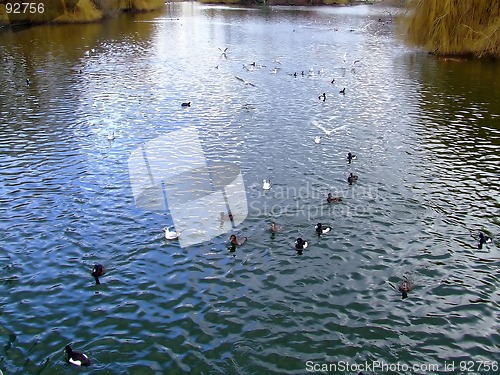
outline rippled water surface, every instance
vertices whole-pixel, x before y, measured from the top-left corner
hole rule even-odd
[[[438,373],[421,366],[453,364],[459,373],[461,361],[499,361],[499,253],[496,243],[477,249],[478,231],[499,238],[500,64],[489,61],[472,62],[438,59],[402,45],[391,17],[397,10],[378,7],[242,9],[177,2],[156,13],[120,16],[99,24],[42,26],[0,33],[0,233],[0,368],[7,374],[71,374],[76,370],[65,363],[64,346],[69,343],[92,358],[91,374],[230,374],[309,373],[313,364],[344,362],[354,367],[341,373],[357,373],[356,365],[380,363],[418,367],[378,373]],[[164,239],[162,228],[173,221],[169,211],[144,210],[135,205],[127,159],[140,145],[190,125],[195,125],[207,160],[232,163],[241,169],[248,203],[248,217],[233,231],[250,239],[234,252],[228,251],[228,233],[186,248]],[[94,263],[102,263],[108,271],[97,286],[90,275]],[[397,287],[405,275],[414,285],[404,300]],[[313,228],[319,222],[334,227],[331,233],[318,237]],[[310,246],[299,256],[292,245],[300,235]],[[495,373],[477,362],[467,369],[477,373]],[[273,236],[267,229],[273,219],[285,227]],[[327,192],[344,198],[339,204],[326,204]],[[264,194],[261,180],[270,178],[274,187]],[[350,187],[346,180],[351,171],[360,179]],[[351,165],[345,161],[348,150],[358,155]],[[203,219],[192,222],[203,230]],[[314,144],[314,137],[322,135],[322,143]]]

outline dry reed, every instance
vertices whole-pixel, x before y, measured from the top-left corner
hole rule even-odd
[[[456,56],[489,56],[500,57],[500,1],[496,0],[409,0],[408,11],[404,21],[405,33],[408,41],[412,44],[422,46],[429,51],[439,55]]]

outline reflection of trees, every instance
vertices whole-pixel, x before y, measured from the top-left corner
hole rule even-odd
[[[456,136],[473,137],[483,138],[489,130],[495,129],[499,130],[498,120],[500,115],[500,66],[494,62],[484,61],[463,61],[444,59],[424,58],[418,60],[420,75],[418,79],[422,85],[420,105],[430,121],[428,125],[437,124],[454,130]],[[498,137],[493,136],[490,140],[498,145],[500,141]],[[489,83],[488,88],[485,90],[485,83]]]

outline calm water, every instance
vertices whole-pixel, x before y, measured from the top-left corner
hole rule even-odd
[[[306,374],[313,364],[344,362],[352,366],[346,373],[357,373],[356,365],[380,363],[418,367],[377,373],[443,373],[446,360],[459,374],[461,361],[499,361],[499,249],[494,243],[478,251],[476,237],[479,230],[499,238],[500,63],[439,60],[404,46],[397,37],[394,24],[384,22],[394,10],[374,7],[245,9],[185,4],[167,4],[161,12],[121,16],[99,24],[43,26],[0,34],[0,215],[0,368],[6,374],[72,374],[80,371],[65,363],[64,346],[68,343],[89,355],[93,364],[85,372],[99,374]],[[172,221],[169,213],[136,208],[130,184],[127,159],[143,143],[191,124],[197,127],[207,160],[236,163],[243,173],[250,215],[233,231],[250,239],[233,253],[228,250],[227,234],[187,248],[163,238],[162,228]],[[405,300],[396,287],[406,275],[415,285]],[[90,273],[96,261],[108,269],[97,286]],[[309,241],[309,248],[299,257],[292,246],[298,235]],[[333,226],[333,232],[318,238],[313,229],[317,221]],[[266,229],[273,219],[284,225],[284,230],[273,237]],[[344,200],[329,207],[324,200],[329,190]],[[467,367],[475,373],[495,373],[477,362]],[[263,195],[262,179],[272,179],[273,189]],[[352,187],[345,180],[351,171],[360,177]],[[349,150],[359,157],[350,165],[344,160]],[[438,364],[440,371],[418,368]],[[110,143],[106,136],[114,131],[116,139]],[[184,101],[191,101],[190,108],[180,108]],[[322,134],[322,144],[313,143]]]

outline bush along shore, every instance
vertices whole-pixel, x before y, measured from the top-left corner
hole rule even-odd
[[[429,52],[440,56],[451,57],[493,57],[498,59],[500,55],[500,0],[476,0],[472,1],[452,0],[408,0],[408,10],[402,20],[401,24],[405,29],[404,35],[411,44],[424,47]]]
[[[48,23],[69,23],[92,22],[97,21],[122,11],[149,11],[163,7],[165,0],[45,0],[42,2],[38,2],[37,6],[26,9],[17,7],[17,4],[11,3],[0,4],[0,23],[4,25]]]

